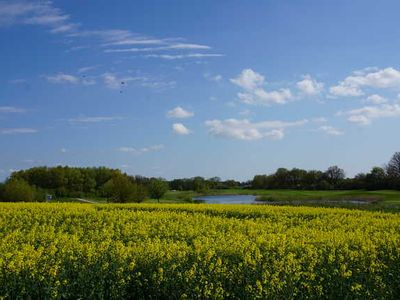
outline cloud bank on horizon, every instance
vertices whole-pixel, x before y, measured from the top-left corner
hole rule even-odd
[[[365,1],[363,14],[359,13],[365,28],[355,28],[347,32],[346,24],[337,24],[335,34],[320,20],[320,16],[328,16],[337,21],[344,14],[353,15],[360,6],[342,1],[344,8],[330,7],[330,11],[321,4],[312,7],[308,19],[304,19],[298,4],[289,5],[293,10],[282,4],[254,3],[224,7],[228,15],[236,20],[236,26],[220,15],[209,15],[208,4],[217,9],[223,4],[207,1],[197,9],[198,19],[185,18],[195,12],[195,7],[188,4],[180,6],[180,12],[168,10],[161,4],[124,1],[96,6],[65,1],[0,1],[0,33],[3,67],[0,73],[3,88],[0,94],[0,141],[5,153],[0,160],[0,174],[4,177],[12,170],[26,167],[26,160],[34,164],[54,164],[128,166],[127,172],[148,175],[155,169],[165,178],[196,175],[244,178],[261,171],[259,166],[265,166],[265,173],[277,166],[322,168],[327,164],[326,155],[332,158],[332,164],[340,164],[354,173],[386,160],[388,155],[400,146],[393,141],[396,126],[400,125],[400,54],[395,51],[398,41],[382,42],[397,31],[399,20],[390,12],[400,4],[389,1],[391,6],[379,8],[386,13],[385,23],[369,22],[367,16],[375,15],[372,1]],[[348,44],[340,32],[351,34],[357,44]],[[278,18],[286,13],[293,17],[285,24]],[[372,153],[364,157],[356,156],[367,147]],[[297,40],[308,30],[309,35],[301,44]],[[341,152],[344,147],[355,157],[351,158]],[[282,28],[273,31],[269,26],[281,24]],[[208,162],[202,164],[192,157],[200,157]],[[235,161],[236,167],[229,165],[228,159]],[[171,1],[171,9],[180,4]],[[372,27],[375,35],[367,37]],[[145,12],[148,18],[139,18]],[[249,165],[248,157],[255,161]],[[312,40],[315,47],[308,47]]]

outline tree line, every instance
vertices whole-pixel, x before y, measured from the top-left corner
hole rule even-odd
[[[341,189],[365,189],[369,190],[392,189],[400,189],[400,152],[396,152],[385,167],[374,167],[367,173],[360,173],[352,178],[346,178],[344,170],[336,166],[329,167],[326,171],[312,170],[306,170],[295,168],[289,170],[285,168],[279,168],[275,173],[267,175],[256,175],[251,182],[252,189],[299,189],[318,190]]]
[[[243,188],[254,189],[303,189],[318,190],[341,189],[366,189],[370,190],[389,189],[400,189],[400,152],[396,152],[385,167],[374,167],[367,173],[361,173],[351,178],[346,178],[344,170],[337,166],[333,166],[324,171],[280,168],[273,174],[257,175],[251,180],[247,182],[241,182],[233,180],[221,180],[218,176],[207,179],[199,176],[191,178],[175,179],[170,181],[160,178],[149,178],[141,176],[132,176],[115,169],[103,167],[82,168],[65,166],[49,167],[36,167],[25,170],[13,172],[5,182],[0,184],[0,201],[44,201],[49,194],[57,198],[105,198],[112,202],[141,202],[148,198],[159,200],[168,190],[187,191],[194,191],[200,193],[205,193],[210,190],[217,189]]]
[[[63,166],[55,167],[36,167],[15,172],[2,184],[0,184],[0,200],[7,201],[45,201],[47,195],[57,198],[82,198],[86,197],[95,198],[105,198],[112,202],[141,202],[148,198],[160,199],[168,189],[168,182],[160,178],[147,178],[139,176],[131,176],[121,172],[120,170],[103,167],[83,168]]]

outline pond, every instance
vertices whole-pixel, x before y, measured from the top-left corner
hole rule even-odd
[[[206,203],[213,204],[252,204],[256,202],[256,196],[252,195],[218,195],[214,196],[204,196],[194,197],[193,200]]]
[[[288,201],[283,200],[277,201],[278,200],[266,201],[256,201],[257,196],[253,195],[214,195],[212,196],[202,196],[194,197],[193,200],[201,203],[214,204],[271,204],[278,204],[295,205],[308,204],[341,205],[361,205],[370,204],[371,202],[365,200],[359,199],[353,199],[331,200],[322,200],[324,199],[316,200],[292,200]]]

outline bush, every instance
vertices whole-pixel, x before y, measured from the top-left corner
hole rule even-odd
[[[131,182],[128,177],[122,175],[118,175],[107,181],[103,186],[103,194],[112,202],[126,203],[129,202],[141,202],[145,199],[147,194],[146,189],[142,185],[135,183]]]
[[[35,187],[30,186],[26,181],[19,179],[15,179],[9,181],[4,185],[2,193],[2,201],[19,202],[31,202],[39,200],[39,194]]]

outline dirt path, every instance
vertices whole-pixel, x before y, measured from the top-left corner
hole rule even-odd
[[[94,201],[81,198],[76,198],[77,201],[83,203],[97,204],[99,203]]]

